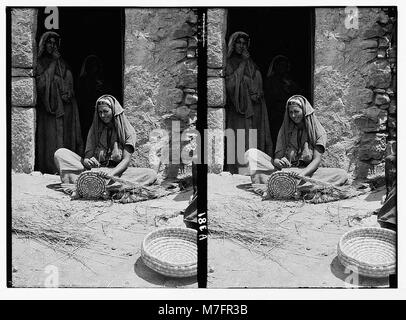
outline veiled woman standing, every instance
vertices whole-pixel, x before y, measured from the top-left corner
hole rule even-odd
[[[284,117],[286,103],[291,96],[296,95],[303,94],[303,90],[298,86],[291,76],[291,65],[289,60],[286,56],[278,55],[273,58],[268,70],[264,85],[265,93],[265,99],[268,112],[272,140],[275,142],[274,147],[276,146],[276,142]]]
[[[237,141],[234,147],[235,157],[230,156],[230,145],[227,147],[227,164],[228,170],[232,173],[246,173],[243,167],[245,167],[244,154],[247,149],[254,147],[268,154],[272,153],[272,143],[270,132],[268,116],[264,98],[262,79],[261,73],[256,65],[250,57],[248,50],[250,43],[250,39],[247,33],[241,32],[235,32],[230,36],[228,47],[226,71],[226,90],[227,94],[226,115],[226,125],[228,129],[233,129]],[[245,141],[245,145],[238,137],[238,129],[242,130]],[[230,140],[226,142],[230,144]]]
[[[83,139],[86,140],[88,132],[92,123],[95,103],[99,97],[110,92],[110,86],[106,84],[106,80],[104,76],[102,60],[95,55],[88,55],[85,59],[82,65],[78,81],[77,92],[77,96],[82,134]]]
[[[47,32],[42,35],[39,45],[38,59],[36,70],[36,75],[37,95],[38,99],[37,106],[37,132],[36,167],[40,172],[53,174],[57,172],[54,162],[54,154],[57,149],[63,147],[68,148],[79,154],[83,154],[83,141],[81,136],[81,132],[77,104],[75,98],[73,87],[73,79],[72,74],[66,63],[61,57],[59,52],[60,42],[60,36],[54,32]]]

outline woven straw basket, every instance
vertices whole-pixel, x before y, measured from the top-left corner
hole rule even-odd
[[[342,236],[338,244],[338,257],[341,263],[345,266],[361,275],[376,278],[386,277],[395,272],[396,264],[396,233],[390,229],[366,227],[367,228],[360,228],[349,231]]]
[[[180,278],[183,277],[197,276],[197,231],[190,228],[170,227],[168,228],[162,228],[149,233],[144,239],[142,243],[141,256],[144,262],[148,267],[161,274],[167,276]]]
[[[268,192],[271,197],[277,199],[288,199],[292,198],[295,194],[297,189],[297,182],[295,178],[291,176],[290,172],[276,171],[269,176],[268,183]]]
[[[104,178],[100,177],[97,172],[87,171],[83,171],[79,176],[76,182],[76,187],[79,195],[86,199],[97,199],[101,197],[106,190],[106,182]]]

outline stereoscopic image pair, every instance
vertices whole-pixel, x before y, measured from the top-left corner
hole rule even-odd
[[[236,7],[216,8],[32,7],[7,7],[8,173],[8,237],[10,253],[8,287],[14,287],[245,288],[383,288],[396,286],[397,268],[396,145],[397,139],[397,7]]]

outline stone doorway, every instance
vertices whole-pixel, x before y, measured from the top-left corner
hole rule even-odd
[[[268,8],[229,8],[227,18],[227,28],[226,39],[227,43],[231,34],[237,31],[243,31],[249,34],[251,39],[251,44],[249,49],[251,57],[257,65],[261,72],[264,85],[266,81],[269,66],[273,58],[278,55],[285,55],[290,61],[292,78],[300,89],[302,94],[313,104],[314,44],[314,8],[300,7],[272,7]],[[272,130],[272,138],[275,147],[278,128]],[[281,123],[284,114],[276,116],[282,118],[275,121],[277,123]],[[267,105],[268,110],[273,107]],[[270,124],[275,128],[275,124]]]
[[[64,7],[59,7],[59,30],[52,30],[58,32],[61,36],[61,54],[63,59],[67,62],[71,69],[74,80],[75,94],[78,101],[78,105],[81,121],[83,141],[86,141],[87,134],[91,124],[93,116],[93,110],[92,106],[83,105],[78,96],[78,86],[82,65],[86,57],[90,55],[95,55],[101,60],[106,86],[106,93],[112,94],[123,106],[123,89],[124,23],[124,9],[111,7],[107,8],[92,8],[80,7],[76,8]],[[38,9],[38,23],[36,39],[38,45],[42,34],[47,31],[44,25],[44,20],[46,16],[43,9]]]

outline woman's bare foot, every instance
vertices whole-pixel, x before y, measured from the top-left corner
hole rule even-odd
[[[251,174],[251,180],[253,184],[266,184],[269,178],[269,176],[276,170],[263,171],[259,171],[259,170],[252,173]]]

